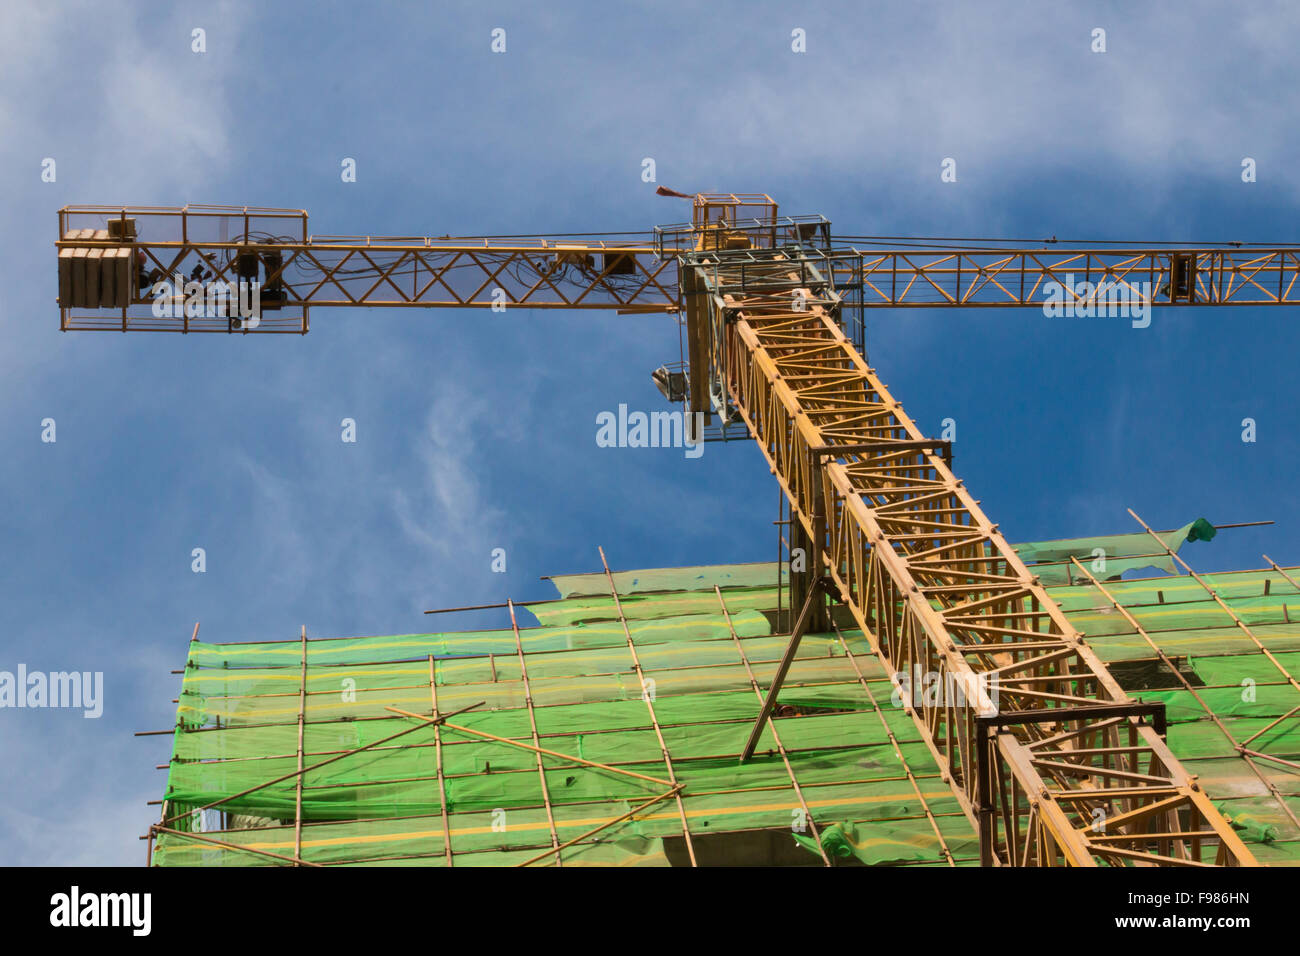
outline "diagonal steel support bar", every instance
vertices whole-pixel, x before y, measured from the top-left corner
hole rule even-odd
[[[787,674],[794,660],[801,641],[813,617],[816,606],[828,589],[824,579],[819,578],[814,581],[796,621],[788,644],[741,755],[740,763],[745,763],[752,757],[758,741],[775,705],[776,700]]]

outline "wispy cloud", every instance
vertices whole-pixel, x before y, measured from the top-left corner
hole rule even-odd
[[[497,540],[506,515],[492,503],[485,490],[484,476],[475,464],[483,459],[477,452],[485,444],[508,440],[510,413],[483,396],[477,396],[455,383],[443,381],[437,384],[413,453],[420,463],[422,481],[411,487],[393,487],[392,502],[403,532],[424,551],[429,574],[467,560],[486,560],[493,540]]]

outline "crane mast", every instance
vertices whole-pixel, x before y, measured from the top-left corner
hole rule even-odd
[[[863,357],[864,315],[871,308],[1041,307],[1050,293],[1070,308],[1087,309],[1120,292],[1124,302],[1197,306],[1300,304],[1300,247],[1241,244],[1146,247],[1038,243],[848,240],[834,237],[824,216],[783,216],[765,194],[698,194],[690,221],[646,234],[429,238],[311,235],[304,210],[204,206],[166,207],[69,206],[59,211],[59,304],[62,330],[307,333],[311,307],[575,308],[676,315],[689,351],[679,396],[685,411],[742,425],[765,457],[791,510],[789,546],[808,555],[807,572],[791,575],[792,606],[799,609],[785,658],[754,726],[760,728],[803,634],[837,627],[836,603],[864,634],[891,673],[935,675],[942,692],[904,703],[977,833],[984,864],[1016,866],[1255,865],[1254,857],[1165,743],[1164,708],[1128,696],[952,471],[950,444],[925,436]],[[241,281],[254,287],[235,310],[230,298]]]

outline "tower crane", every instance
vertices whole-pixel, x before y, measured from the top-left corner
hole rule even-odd
[[[645,233],[432,238],[312,235],[303,210],[188,205],[183,207],[66,206],[58,214],[59,305],[62,330],[306,334],[313,308],[561,308],[675,315],[685,342],[681,363],[655,373],[661,391],[723,440],[737,434],[757,442],[790,508],[789,547],[809,554],[808,571],[791,575],[791,606],[799,608],[786,652],[753,729],[761,729],[803,635],[826,628],[830,604],[842,605],[891,673],[937,675],[940,687],[962,690],[908,702],[910,714],[979,837],[982,863],[1011,866],[1255,866],[1251,852],[1166,744],[1164,706],[1131,699],[952,471],[951,443],[926,436],[864,358],[865,315],[876,308],[1042,308],[1048,294],[1081,311],[1110,302],[1204,306],[1300,304],[1300,247],[1228,243],[1202,246],[839,237],[823,216],[782,216],[766,194],[694,194],[691,220]]]

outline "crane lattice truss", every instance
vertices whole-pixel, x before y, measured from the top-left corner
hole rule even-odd
[[[1252,865],[1254,858],[1163,741],[1163,710],[1129,698],[952,473],[946,446],[923,435],[844,333],[845,312],[876,307],[1041,306],[1050,281],[1081,306],[1107,286],[1124,288],[1148,305],[1300,305],[1300,248],[1240,246],[1150,249],[910,247],[872,250],[835,242],[823,217],[782,217],[766,195],[696,195],[692,221],[644,236],[435,238],[310,236],[305,212],[244,207],[65,207],[59,214],[60,311],[62,329],[306,333],[311,306],[596,308],[680,314],[690,349],[685,410],[742,420],[766,457],[791,508],[791,543],[806,546],[816,558],[796,591],[804,608],[793,634],[825,622],[824,591],[843,603],[891,671],[937,675],[941,690],[908,708],[978,833],[984,863],[1005,865]],[[262,286],[263,317],[255,324],[207,311],[179,288],[160,309],[156,282],[175,276],[204,286],[255,278]]]
[[[780,251],[773,251],[762,269],[752,254],[738,264],[717,253],[691,256],[708,292],[709,324],[723,336],[713,355],[731,398],[757,441],[839,597],[893,673],[937,675],[942,694],[925,695],[912,714],[978,832],[984,863],[1043,865],[1252,863],[1253,857],[1147,721],[1153,710],[1128,698],[949,468],[933,441],[925,437],[850,343],[829,311],[835,303]]]
[[[303,210],[211,206],[159,207],[67,206],[59,211],[60,307],[63,330],[307,333],[310,307],[512,307],[617,310],[627,312],[679,312],[679,256],[703,242],[726,249],[798,247],[815,259],[849,308],[1042,307],[1048,282],[1067,287],[1066,301],[1083,306],[1106,297],[1105,287],[1152,302],[1200,306],[1300,304],[1300,248],[1227,246],[1154,249],[1077,248],[1049,245],[1033,248],[973,248],[929,244],[903,249],[870,249],[831,240],[829,223],[821,216],[780,217],[768,196],[700,196],[693,222],[657,229],[654,234],[488,237],[312,236]],[[259,280],[277,296],[267,299],[268,314],[255,326],[191,309],[159,309],[152,282],[205,269],[208,282],[238,282],[240,254],[261,259]]]

